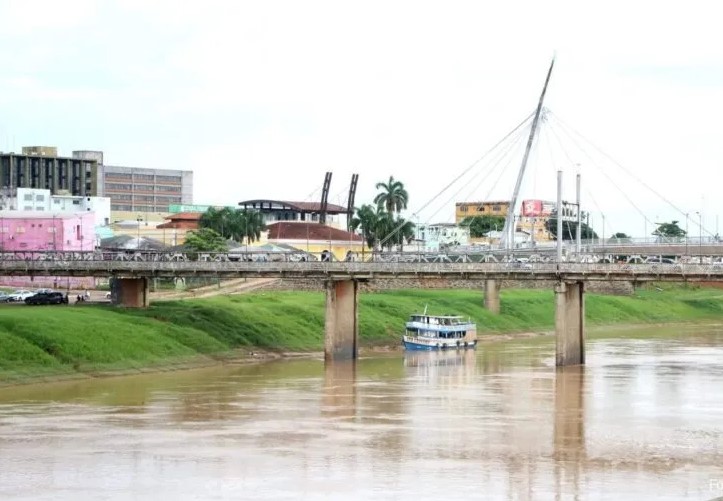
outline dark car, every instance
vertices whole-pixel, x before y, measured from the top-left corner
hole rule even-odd
[[[24,300],[25,303],[29,305],[39,305],[62,304],[68,302],[67,298],[63,293],[59,292],[41,292],[29,297]]]

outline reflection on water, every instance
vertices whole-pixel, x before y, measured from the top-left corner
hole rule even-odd
[[[397,353],[325,366],[321,360],[306,360],[0,389],[0,499],[472,499],[710,499],[723,494],[714,490],[719,478],[723,486],[723,332],[665,333],[651,339],[648,333],[628,332],[626,337],[596,339],[588,344],[588,366],[555,370],[552,339],[482,344],[475,350]]]

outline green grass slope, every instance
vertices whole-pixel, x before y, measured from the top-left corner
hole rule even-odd
[[[206,357],[221,357],[238,348],[284,351],[317,351],[323,349],[324,297],[322,293],[296,292],[268,292],[193,300],[158,302],[145,311],[101,306],[74,306],[40,307],[11,306],[0,308],[0,382],[11,382],[31,377],[148,368]],[[414,312],[421,312],[426,305],[430,313],[469,315],[478,325],[479,334],[550,330],[554,328],[554,293],[547,290],[503,290],[501,296],[501,314],[494,315],[482,308],[482,292],[466,290],[404,290],[361,295],[359,309],[360,341],[363,346],[398,344],[405,320]],[[588,325],[678,322],[723,318],[723,296],[720,290],[673,288],[665,291],[649,290],[641,291],[630,297],[586,294],[586,321]]]

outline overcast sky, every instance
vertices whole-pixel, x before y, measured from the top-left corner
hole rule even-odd
[[[558,55],[545,106],[650,187],[650,191],[582,141],[573,142],[553,118],[545,124],[528,168],[521,198],[555,199],[555,170],[565,170],[565,199],[574,199],[574,174],[582,173],[583,201],[600,233],[604,212],[607,232],[623,231],[641,236],[654,220],[686,219],[670,205],[690,214],[690,233],[697,233],[697,212],[703,213],[705,227],[715,234],[717,214],[723,216],[723,125],[723,37],[720,25],[723,14],[715,2],[589,2],[337,1],[70,1],[0,0],[0,151],[18,150],[24,145],[55,145],[68,156],[74,148],[104,150],[106,164],[194,170],[196,204],[231,204],[251,198],[318,200],[325,171],[333,171],[330,202],[345,203],[351,173],[360,173],[357,205],[372,200],[375,183],[392,175],[406,184],[410,194],[410,217],[535,108],[552,55]],[[481,183],[485,165],[470,171],[466,187],[454,186],[417,215],[416,222],[453,220],[454,199],[510,198],[520,164],[522,147],[500,175]]]

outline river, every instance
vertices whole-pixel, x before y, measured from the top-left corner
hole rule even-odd
[[[406,354],[399,352],[364,357],[354,364],[325,365],[321,359],[301,359],[156,374],[0,388],[0,500],[148,499],[153,501],[190,499],[359,500],[484,499],[524,500],[541,499],[685,499],[708,500],[723,495],[723,327],[608,329],[587,341],[587,366],[555,371],[552,337],[481,344],[476,351]]]

